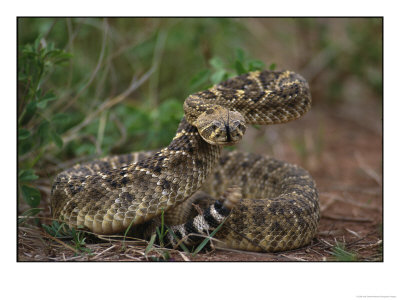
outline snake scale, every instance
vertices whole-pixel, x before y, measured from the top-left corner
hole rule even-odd
[[[225,153],[221,152],[223,145],[231,145],[240,141],[246,129],[246,124],[266,125],[284,123],[299,118],[311,108],[311,97],[308,84],[302,76],[290,71],[256,71],[229,79],[207,90],[190,95],[184,102],[185,115],[180,123],[175,136],[168,146],[158,151],[137,152],[123,155],[106,157],[92,162],[75,166],[59,174],[53,182],[51,201],[53,217],[62,221],[73,227],[81,226],[97,234],[118,234],[130,228],[130,234],[148,238],[160,224],[160,215],[164,216],[165,224],[170,226],[166,239],[174,246],[181,240],[188,244],[198,242],[223,222],[214,237],[218,246],[249,251],[274,252],[298,248],[310,243],[316,232],[319,220],[319,203],[315,182],[307,171],[295,165],[262,155],[233,151]]]

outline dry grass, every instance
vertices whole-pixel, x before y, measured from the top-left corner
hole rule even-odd
[[[299,249],[277,253],[257,253],[228,249],[215,248],[211,247],[196,255],[175,249],[163,248],[156,245],[149,245],[149,241],[139,240],[125,240],[108,237],[97,238],[95,242],[89,242],[85,244],[85,251],[77,250],[71,241],[53,237],[38,227],[22,226],[18,230],[18,261],[25,261],[127,261],[303,261],[339,261],[344,259],[334,253],[335,246],[340,245],[351,253],[355,253],[355,260],[362,261],[382,261],[382,240],[375,238],[372,234],[365,236],[361,236],[356,232],[349,229],[342,230],[320,231],[311,245]]]

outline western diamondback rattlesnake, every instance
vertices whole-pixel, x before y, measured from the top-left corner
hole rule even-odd
[[[234,151],[221,155],[221,146],[237,143],[245,132],[246,124],[268,125],[287,122],[299,118],[311,107],[311,98],[307,82],[298,74],[291,72],[258,71],[235,77],[204,91],[189,96],[184,103],[185,116],[182,120],[174,138],[168,146],[157,152],[143,152],[104,158],[90,163],[76,166],[59,174],[53,184],[51,201],[53,216],[74,227],[83,226],[96,233],[103,234],[121,233],[132,225],[132,233],[146,236],[156,228],[160,214],[165,211],[165,222],[172,227],[168,237],[172,244],[192,233],[209,233],[225,219],[225,222],[215,237],[223,247],[255,251],[279,251],[297,248],[309,243],[315,234],[319,219],[318,195],[315,184],[308,172],[297,166],[265,156],[238,152]],[[191,208],[193,203],[198,204],[205,210],[199,214]],[[186,242],[196,242],[198,237],[191,235]]]

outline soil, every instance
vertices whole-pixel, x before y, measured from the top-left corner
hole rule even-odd
[[[327,107],[315,107],[302,119],[291,123],[258,129],[251,128],[245,136],[245,141],[238,147],[244,150],[269,154],[275,157],[300,165],[309,170],[317,184],[320,197],[321,218],[318,232],[311,245],[297,250],[278,253],[255,253],[229,250],[213,249],[212,245],[195,256],[175,250],[158,250],[154,247],[145,254],[146,244],[128,243],[124,244],[122,241],[86,243],[85,248],[93,252],[89,255],[84,251],[75,251],[71,240],[65,241],[49,237],[38,227],[25,225],[18,228],[18,261],[25,261],[149,261],[153,260],[192,261],[339,261],[345,260],[356,261],[383,261],[383,248],[382,145],[383,137],[381,113],[382,109],[379,103],[373,102],[366,105]],[[48,202],[40,216],[44,218],[50,217]]]

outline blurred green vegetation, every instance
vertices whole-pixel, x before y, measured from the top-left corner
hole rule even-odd
[[[318,104],[336,105],[341,102],[354,100],[346,91],[355,82],[371,97],[380,100],[382,89],[382,20],[377,18],[333,19],[302,18],[298,19],[165,18],[18,18],[18,178],[19,196],[31,207],[38,207],[46,186],[55,173],[79,160],[87,160],[95,156],[158,148],[169,143],[183,114],[182,103],[189,94],[206,88],[231,76],[257,69],[290,69],[300,72],[310,81],[314,101]]]

